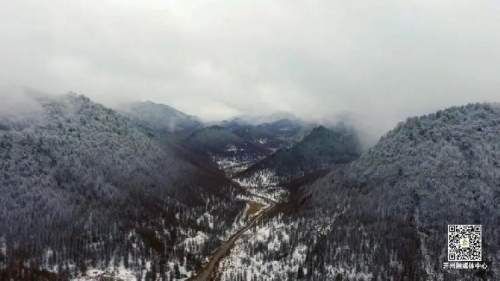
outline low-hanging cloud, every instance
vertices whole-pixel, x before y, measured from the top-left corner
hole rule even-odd
[[[221,119],[240,114],[265,113],[288,111],[309,120],[330,120],[339,116],[349,115],[375,134],[380,134],[405,117],[429,112],[439,108],[471,102],[500,101],[500,80],[497,75],[500,62],[500,3],[494,0],[417,0],[291,1],[287,0],[267,1],[181,1],[155,0],[143,1],[121,0],[55,0],[51,1],[22,0],[3,3],[0,13],[0,62],[0,82],[23,85],[49,92],[75,91],[111,105],[129,101],[146,99],[168,104],[208,120]]]

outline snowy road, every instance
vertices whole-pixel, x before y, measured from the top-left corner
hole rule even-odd
[[[260,207],[264,209],[256,210],[257,215],[250,220],[248,224],[234,234],[217,249],[210,259],[208,263],[204,265],[202,269],[197,273],[197,275],[187,280],[194,281],[212,281],[216,278],[218,266],[221,260],[229,254],[235,243],[240,237],[243,233],[252,227],[268,213],[273,209],[275,205],[274,201],[269,200],[270,204],[266,206]],[[249,201],[249,203],[256,203],[257,206],[263,206],[253,201]],[[267,198],[264,199],[268,200]]]

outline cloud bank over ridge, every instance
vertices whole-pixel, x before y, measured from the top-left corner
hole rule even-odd
[[[411,1],[384,0],[326,1],[167,1],[95,0],[53,1],[20,0],[5,3],[0,11],[2,36],[0,40],[0,59],[3,63],[0,73],[0,82],[26,86],[48,92],[78,92],[109,105],[138,100],[149,100],[168,104],[207,120],[217,120],[241,114],[270,113],[278,111],[288,111],[308,120],[329,120],[347,115],[378,135],[405,117],[426,113],[440,108],[471,102],[500,101],[500,80],[497,75],[500,62],[500,3],[496,1],[433,0]]]

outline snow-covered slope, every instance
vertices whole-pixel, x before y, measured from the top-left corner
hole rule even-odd
[[[230,199],[235,196],[228,180],[208,172],[170,146],[159,142],[147,134],[128,118],[112,110],[93,102],[84,96],[70,94],[56,97],[40,96],[32,98],[38,109],[21,115],[0,115],[0,233],[3,249],[0,253],[0,273],[19,281],[21,274],[27,278],[42,278],[29,276],[43,269],[68,277],[90,266],[105,269],[114,258],[117,266],[124,266],[136,272],[144,261],[152,263],[151,270],[160,271],[159,262],[182,263],[191,268],[209,253],[219,234],[224,232],[227,226],[224,222],[233,220],[239,210],[238,204]],[[189,247],[183,241],[200,235],[206,237],[189,259],[185,260]],[[198,218],[207,212],[221,224],[211,226]],[[23,266],[32,270],[24,270],[18,261],[24,261]],[[163,273],[169,269],[163,265]]]
[[[409,119],[384,136],[373,148],[346,168],[331,173],[304,190],[313,191],[310,205],[340,216],[325,239],[324,252],[315,255],[323,258],[326,264],[342,267],[344,263],[370,266],[373,275],[384,280],[391,278],[407,278],[411,280],[441,280],[446,277],[457,280],[463,274],[468,275],[467,280],[497,280],[500,273],[499,263],[500,249],[499,209],[500,199],[500,110],[497,105],[474,104],[440,111],[430,115]],[[447,259],[447,224],[483,224],[483,258],[490,266],[489,270],[465,274],[470,271],[442,271],[442,263]],[[350,248],[349,255],[340,258],[325,253],[337,253],[339,248],[344,246]],[[372,260],[366,257],[379,257]]]
[[[297,142],[311,129],[309,125],[297,120],[282,119],[267,123],[257,124],[252,124],[238,118],[227,121],[223,121],[218,124],[199,129],[194,132],[184,140],[184,143],[193,150],[206,155],[213,159],[218,165],[220,169],[224,170],[228,175],[233,175],[244,170],[250,166],[270,155],[276,151],[282,148],[291,146]]]
[[[231,174],[233,171],[246,168],[250,164],[273,152],[268,147],[249,138],[240,136],[232,130],[235,128],[230,128],[219,126],[210,126],[196,131],[186,138],[184,142],[186,146],[200,154],[204,154],[217,163],[220,168]]]
[[[410,118],[383,137],[378,144],[352,163],[334,167],[330,173],[312,182],[306,180],[299,194],[294,194],[282,213],[248,231],[220,266],[221,280],[347,280],[352,281],[419,280],[498,280],[500,273],[499,263],[500,249],[499,211],[500,199],[500,110],[497,105],[475,104],[461,107],[455,107],[417,118]],[[447,224],[483,224],[482,257],[488,268],[473,270],[443,270],[443,262],[447,261]],[[262,173],[261,178],[270,179],[269,173]]]
[[[283,148],[252,166],[243,172],[237,175],[241,180],[252,181],[255,179],[261,178],[260,175],[265,172],[275,174],[273,175],[279,179],[299,178],[306,174],[316,171],[329,169],[333,164],[344,164],[352,161],[358,158],[361,152],[361,147],[356,134],[353,129],[340,125],[330,129],[320,126],[315,128],[298,143],[290,147]]]

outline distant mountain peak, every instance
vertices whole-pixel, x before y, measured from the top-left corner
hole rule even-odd
[[[315,127],[314,127],[310,134],[311,135],[316,134],[327,133],[331,131],[325,127],[326,126],[320,125]]]
[[[302,122],[302,120],[293,114],[288,112],[277,112],[272,114],[264,115],[243,115],[235,117],[225,122],[234,122],[240,124],[245,124],[258,125],[267,123],[284,122],[294,122],[292,123]]]
[[[299,142],[290,147],[283,148],[277,151],[240,174],[241,177],[250,177],[260,171],[269,170],[273,171],[277,176],[286,178],[290,177],[295,178],[305,173],[309,173],[328,168],[335,164],[342,164],[350,162],[358,158],[361,152],[361,148],[357,136],[353,130],[341,126],[337,128],[329,129],[323,126],[317,126]]]
[[[202,126],[200,119],[194,116],[187,114],[168,105],[156,103],[149,101],[145,101],[143,102],[135,102],[127,105],[123,108],[123,112],[137,122],[142,125],[161,132],[185,132],[189,133]]]

